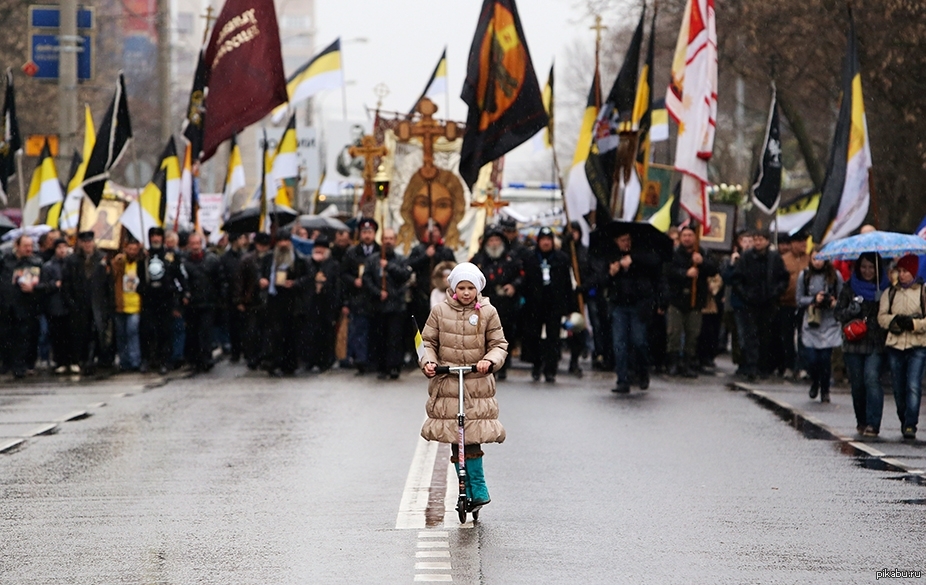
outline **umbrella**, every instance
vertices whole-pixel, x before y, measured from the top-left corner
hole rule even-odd
[[[22,228],[16,228],[14,224],[12,228],[6,228],[7,224],[12,225],[12,221],[4,216],[0,215],[0,233],[3,233],[2,238],[3,241],[13,240],[22,235],[26,235],[35,238],[39,237],[44,234],[52,231],[52,227],[44,224],[29,226]]]
[[[876,252],[885,258],[898,258],[908,254],[921,255],[926,254],[926,240],[916,235],[881,231],[875,231],[828,242],[814,257],[827,260],[856,260],[863,252]]]
[[[0,214],[0,234],[4,234],[8,232],[17,228],[16,224],[8,217],[4,214]]]
[[[613,240],[619,235],[626,233],[630,234],[633,242],[632,247],[638,250],[651,250],[658,254],[662,261],[667,261],[671,259],[673,250],[673,244],[671,239],[657,228],[648,222],[633,222],[613,221],[594,230],[590,235],[590,254],[604,254],[616,248]]]
[[[230,233],[250,233],[259,231],[260,217],[260,208],[257,206],[246,208],[231,215],[222,227],[223,231]],[[279,205],[272,205],[268,211],[268,216],[275,225],[282,226],[291,222],[298,216],[298,212],[290,208]]]
[[[297,218],[298,224],[308,230],[322,230],[349,231],[350,229],[345,223],[335,218],[318,215],[302,215]]]

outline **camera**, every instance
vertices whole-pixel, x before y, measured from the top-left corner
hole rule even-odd
[[[817,308],[821,309],[825,309],[830,307],[834,298],[832,294],[828,292],[824,292],[822,300],[818,303],[816,303]]]

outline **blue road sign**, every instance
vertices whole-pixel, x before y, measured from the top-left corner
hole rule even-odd
[[[40,34],[32,33],[31,38],[31,58],[39,68],[33,78],[40,79],[57,79],[59,74],[59,56],[58,52],[59,46],[57,34]],[[92,75],[92,44],[90,35],[80,35],[81,42],[77,56],[78,80],[89,80]]]
[[[52,28],[57,29],[60,25],[60,13],[57,7],[33,6],[30,9],[30,25],[35,28]],[[79,30],[89,30],[94,28],[94,14],[92,9],[78,9],[77,16],[77,26]]]
[[[38,66],[38,70],[33,77],[39,79],[53,80],[59,77],[59,43],[58,38],[60,23],[60,12],[57,7],[47,6],[30,6],[30,24],[32,28],[30,34],[31,60]],[[78,80],[89,80],[92,76],[92,59],[93,31],[95,27],[94,8],[80,8],[77,12],[77,20],[78,34],[81,39],[77,55]]]

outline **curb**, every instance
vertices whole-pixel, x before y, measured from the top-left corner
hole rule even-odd
[[[14,452],[26,444],[27,439],[54,434],[59,431],[63,423],[80,421],[93,416],[92,410],[106,407],[108,402],[98,402],[90,405],[85,409],[75,410],[55,419],[32,430],[20,438],[0,442],[0,454],[8,454]],[[174,380],[192,378],[196,372],[177,372],[158,377],[140,386],[141,393],[165,386]],[[85,381],[91,382],[109,379],[111,374],[95,378],[89,378]],[[117,398],[131,396],[132,393],[124,393],[112,395]]]
[[[771,395],[748,384],[737,382],[732,382],[727,385],[731,390],[745,392],[748,397],[767,409],[775,413],[783,420],[807,437],[813,439],[830,440],[841,444],[840,452],[849,456],[874,458],[880,461],[885,471],[895,471],[926,478],[926,470],[909,465],[888,455],[872,446],[850,437],[843,436],[816,417],[805,412]]]

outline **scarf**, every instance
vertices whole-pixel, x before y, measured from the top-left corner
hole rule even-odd
[[[880,287],[878,287],[874,281],[865,281],[859,278],[853,270],[850,280],[850,285],[853,291],[867,301],[876,301],[880,296],[880,292],[888,288],[890,282],[886,275],[882,274],[880,280]]]

